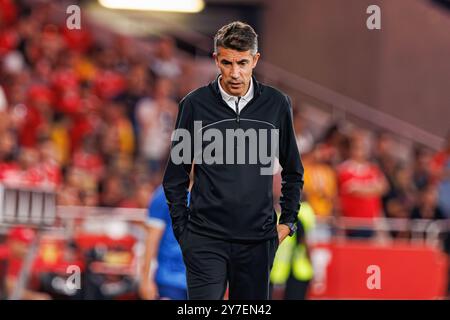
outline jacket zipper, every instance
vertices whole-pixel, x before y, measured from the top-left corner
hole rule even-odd
[[[219,93],[214,90],[216,89],[210,88],[219,100],[222,105],[227,109],[232,112],[236,115],[236,120],[239,125],[240,119],[240,113],[237,107],[235,111],[235,112],[232,111],[232,110],[226,102],[225,102],[220,94],[220,91]],[[247,104],[243,109],[243,110],[246,109],[255,102],[256,99],[259,98],[260,94],[255,85],[255,89],[253,98]]]
[[[236,111],[236,120],[239,127],[240,125],[240,117],[239,106],[239,102],[241,98],[242,97],[238,97],[236,103],[235,101]]]

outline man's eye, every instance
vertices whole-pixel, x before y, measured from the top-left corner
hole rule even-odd
[[[239,62],[239,65],[244,66],[248,63],[245,61],[243,62]]]
[[[223,61],[222,64],[225,65],[230,65],[231,63],[227,61]]]

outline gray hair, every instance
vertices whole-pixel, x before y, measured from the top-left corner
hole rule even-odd
[[[258,42],[257,38],[258,36],[252,27],[249,25],[240,21],[234,21],[220,28],[216,34],[214,38],[214,52],[217,53],[218,46],[219,47],[241,51],[245,51],[250,50],[252,55],[256,54],[258,50]]]

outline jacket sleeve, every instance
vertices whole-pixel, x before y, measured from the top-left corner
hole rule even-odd
[[[287,223],[293,223],[297,222],[298,212],[300,208],[300,198],[303,187],[304,181],[303,177],[304,171],[298,148],[294,129],[291,103],[289,97],[285,96],[285,103],[284,103],[281,117],[280,130],[279,153],[279,161],[282,168],[281,175],[282,181],[280,203],[281,209],[280,224]]]
[[[191,171],[193,159],[193,124],[192,107],[190,101],[185,97],[180,103],[176,122],[175,129],[172,135],[172,140],[169,157],[163,179],[163,187],[170,213],[174,235],[178,241],[187,223],[190,213],[187,200],[190,180],[189,176]],[[184,160],[174,158],[179,156]],[[187,139],[186,135],[190,136]]]

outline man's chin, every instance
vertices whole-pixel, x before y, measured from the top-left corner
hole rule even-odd
[[[237,85],[239,86],[229,86],[228,89],[230,93],[231,91],[232,95],[236,95],[237,96],[241,95],[242,91],[242,87],[244,86],[241,85]]]

